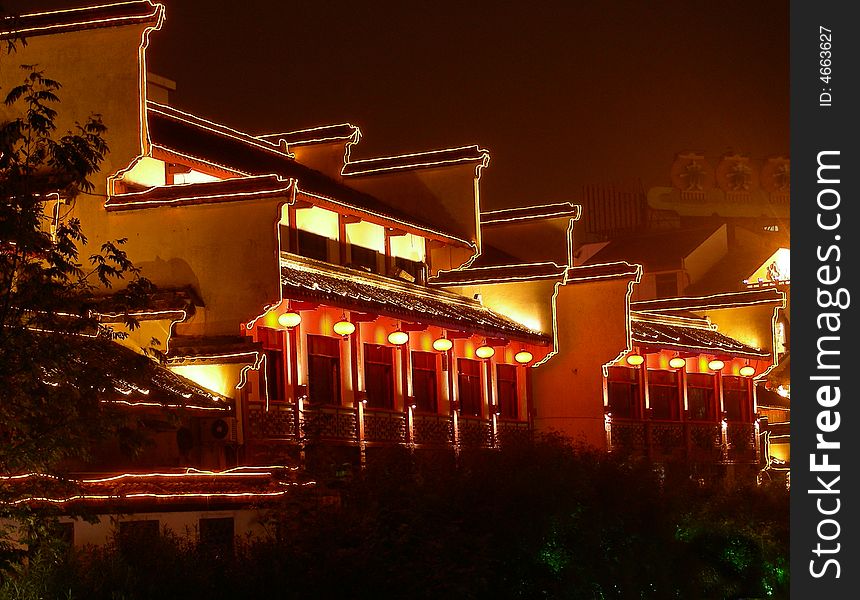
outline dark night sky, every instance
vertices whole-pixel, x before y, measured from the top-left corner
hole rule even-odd
[[[640,178],[645,186],[668,183],[668,170],[676,152],[695,148],[715,157],[730,149],[758,158],[789,153],[788,1],[766,0],[615,2],[557,0],[544,2],[393,1],[345,2],[266,0],[167,0],[167,23],[152,39],[149,69],[179,82],[173,105],[256,134],[347,121],[360,125],[365,136],[353,155],[357,158],[477,143],[491,151],[492,162],[483,179],[482,198],[485,208],[579,199],[581,184]],[[82,0],[4,1],[6,8],[26,11],[89,4]]]

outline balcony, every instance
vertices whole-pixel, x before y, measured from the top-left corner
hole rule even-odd
[[[507,444],[519,443],[530,439],[532,431],[527,421],[498,420],[495,435],[492,420],[473,417],[459,417],[456,425],[452,415],[413,413],[411,429],[407,412],[364,408],[363,412],[363,438],[360,438],[357,408],[341,406],[309,406],[302,409],[300,421],[294,404],[273,403],[268,408],[261,402],[249,402],[246,419],[246,437],[257,443],[276,442],[316,442],[356,444],[361,441],[369,445],[409,445],[419,448],[453,448],[456,438],[461,448],[492,448]]]
[[[724,440],[720,423],[643,421],[612,420],[608,427],[611,452],[643,457],[660,462],[726,463],[754,463],[758,461],[755,425],[751,423],[728,423]]]

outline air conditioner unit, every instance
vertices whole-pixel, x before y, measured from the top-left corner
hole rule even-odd
[[[204,418],[201,423],[201,438],[203,442],[218,443],[239,443],[239,428],[237,419],[234,417]]]

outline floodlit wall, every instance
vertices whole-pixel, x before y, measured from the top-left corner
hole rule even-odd
[[[561,219],[543,220],[539,222],[525,221],[484,225],[482,229],[482,245],[497,248],[524,262],[553,262],[559,265],[568,265],[570,261],[571,243],[569,230],[570,218]]]
[[[684,285],[694,284],[701,280],[708,271],[725,257],[728,251],[728,243],[726,226],[724,223],[707,239],[683,259],[683,264],[688,280]]]
[[[554,430],[598,448],[606,450],[604,419],[603,382],[602,366],[618,357],[619,353],[627,348],[628,336],[627,279],[613,279],[569,283],[559,287],[556,301],[558,353],[544,364],[536,367],[533,374],[534,421],[537,431]]]
[[[478,220],[476,164],[468,163],[439,168],[427,168],[408,171],[395,171],[366,175],[349,176],[344,178],[345,184],[375,196],[383,202],[403,213],[411,215],[425,222],[445,227],[444,231],[452,231],[466,241],[478,241]]]
[[[352,142],[348,140],[338,140],[328,143],[297,145],[289,146],[288,151],[294,154],[296,161],[315,170],[319,171],[334,179],[340,179],[345,157],[347,144]]]
[[[699,311],[701,315],[709,318],[718,328],[719,332],[746,344],[773,353],[773,319],[775,306],[771,305],[752,305],[720,309]]]
[[[184,335],[238,335],[240,323],[247,322],[262,312],[263,308],[280,300],[279,255],[277,225],[281,212],[280,205],[288,200],[284,197],[209,204],[113,212],[109,216],[110,232],[117,237],[128,237],[126,248],[130,257],[157,286],[164,288],[191,286],[202,299],[204,304],[189,321],[177,325],[175,332]]]
[[[199,521],[203,518],[221,518],[232,517],[234,521],[234,533],[240,537],[248,534],[254,537],[261,537],[266,534],[265,524],[261,519],[261,512],[256,510],[239,509],[235,510],[226,510],[167,512],[141,512],[130,515],[104,514],[96,515],[97,521],[93,523],[82,520],[74,520],[65,517],[60,519],[60,523],[74,523],[74,545],[78,547],[88,545],[100,546],[110,542],[121,521],[137,521],[158,520],[160,530],[168,529],[181,536],[186,535],[196,540],[199,534]]]
[[[552,297],[556,279],[545,280],[521,281],[506,283],[494,283],[452,287],[445,288],[451,291],[470,298],[480,293],[482,305],[536,331],[551,334],[553,330],[552,319]]]
[[[90,115],[99,114],[108,130],[104,137],[111,151],[101,166],[101,172],[91,178],[95,188],[92,195],[81,195],[76,202],[74,215],[80,218],[89,241],[89,248],[97,248],[103,240],[110,239],[103,207],[107,176],[131,164],[141,153],[141,90],[143,83],[143,70],[139,65],[139,51],[145,26],[139,24],[29,37],[25,46],[19,43],[16,52],[3,56],[0,72],[0,87],[5,92],[23,82],[24,72],[17,67],[23,64],[37,65],[46,77],[58,81],[62,86],[58,93],[61,102],[54,107],[58,111],[57,134],[62,136],[78,122],[84,123]],[[0,119],[16,118],[20,113],[0,104]]]

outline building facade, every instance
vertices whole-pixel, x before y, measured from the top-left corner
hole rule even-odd
[[[574,260],[574,235],[582,211],[577,204],[559,203],[495,211],[482,210],[481,175],[490,163],[489,151],[473,146],[359,159],[361,131],[349,122],[254,136],[169,105],[171,82],[146,71],[146,49],[164,23],[164,6],[142,1],[21,16],[14,31],[28,38],[15,60],[40,65],[63,86],[60,129],[97,109],[108,126],[109,155],[90,195],[66,209],[81,220],[92,243],[125,237],[127,254],[159,290],[148,308],[134,312],[142,327],[127,332],[122,351],[145,352],[155,340],[168,360],[161,375],[190,390],[174,397],[156,386],[117,384],[117,398],[133,415],[174,413],[186,420],[149,428],[157,443],[141,457],[122,460],[109,448],[76,479],[88,492],[50,499],[55,503],[93,502],[108,516],[131,504],[145,522],[195,510],[201,519],[222,519],[255,503],[313,483],[302,478],[298,468],[320,448],[335,449],[341,461],[362,464],[376,447],[391,445],[455,455],[469,448],[497,448],[543,430],[556,430],[608,451],[635,453],[657,461],[677,460],[715,464],[761,465],[754,380],[764,377],[774,364],[774,312],[785,304],[779,292],[748,296],[681,298],[667,304],[633,301],[644,272],[631,256],[582,265]],[[122,318],[105,297],[98,313],[104,325],[123,331]],[[14,70],[3,70],[2,87],[16,84]],[[7,474],[7,483],[26,480],[25,474]],[[738,318],[738,307],[754,308]]]

